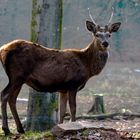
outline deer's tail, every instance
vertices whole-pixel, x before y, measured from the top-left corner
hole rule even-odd
[[[2,61],[1,53],[2,51],[2,47],[0,47],[0,61]]]
[[[0,47],[0,60],[2,64],[4,64],[5,56],[5,52],[4,54],[5,50],[4,52],[3,47],[4,46]]]

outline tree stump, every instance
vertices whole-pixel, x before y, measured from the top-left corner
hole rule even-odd
[[[103,94],[94,94],[95,97],[94,102],[91,108],[88,112],[88,114],[91,113],[96,114],[100,114],[105,113],[105,109],[104,105]]]

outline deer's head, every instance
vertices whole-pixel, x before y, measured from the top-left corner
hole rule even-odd
[[[94,36],[94,41],[95,41],[97,45],[99,50],[103,50],[101,51],[107,50],[107,49],[109,46],[109,38],[110,38],[112,33],[115,32],[117,32],[120,27],[121,23],[119,22],[111,24],[110,25],[113,15],[113,10],[108,24],[103,27],[102,27],[97,24],[96,23],[93,19],[90,13],[89,14],[92,21],[86,21],[86,24],[88,31],[92,32]]]

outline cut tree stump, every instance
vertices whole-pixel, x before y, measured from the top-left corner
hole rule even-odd
[[[94,94],[95,97],[94,102],[91,108],[88,112],[89,115],[89,113],[96,114],[101,114],[105,113],[105,109],[104,105],[103,94]]]

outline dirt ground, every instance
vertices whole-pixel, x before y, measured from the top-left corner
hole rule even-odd
[[[109,130],[102,128],[98,129],[94,129],[86,130],[81,133],[75,134],[77,135],[69,135],[62,137],[64,138],[58,139],[56,140],[138,140],[140,139],[140,135],[139,133],[131,132],[117,131],[113,129],[109,129]]]
[[[88,124],[93,125],[93,128],[91,129],[85,129],[85,130],[73,133],[70,132],[63,136],[64,137],[58,138],[48,138],[48,139],[44,137],[36,140],[49,140],[53,139],[60,140],[140,140],[140,119],[138,118],[136,118],[132,120],[123,120],[125,119],[119,120],[113,120],[109,119],[103,120],[97,121],[99,120],[81,120],[79,121],[84,123],[84,122]],[[11,117],[9,120],[9,125],[15,135],[14,135],[10,138],[13,140],[15,140],[14,138],[16,137],[16,140],[17,140],[21,140],[19,135],[16,134],[15,126],[14,121]],[[4,135],[2,134],[0,134],[0,135]],[[1,123],[0,126],[1,128]]]
[[[89,129],[86,129],[82,131],[72,132],[74,131],[69,131],[64,133],[67,134],[60,138],[56,138],[59,140],[129,140],[136,139],[136,140],[140,139],[140,119],[136,118],[132,120],[106,120],[98,121],[96,120],[92,121],[93,120],[86,121],[80,120],[80,123],[86,124],[86,126],[89,126]]]

